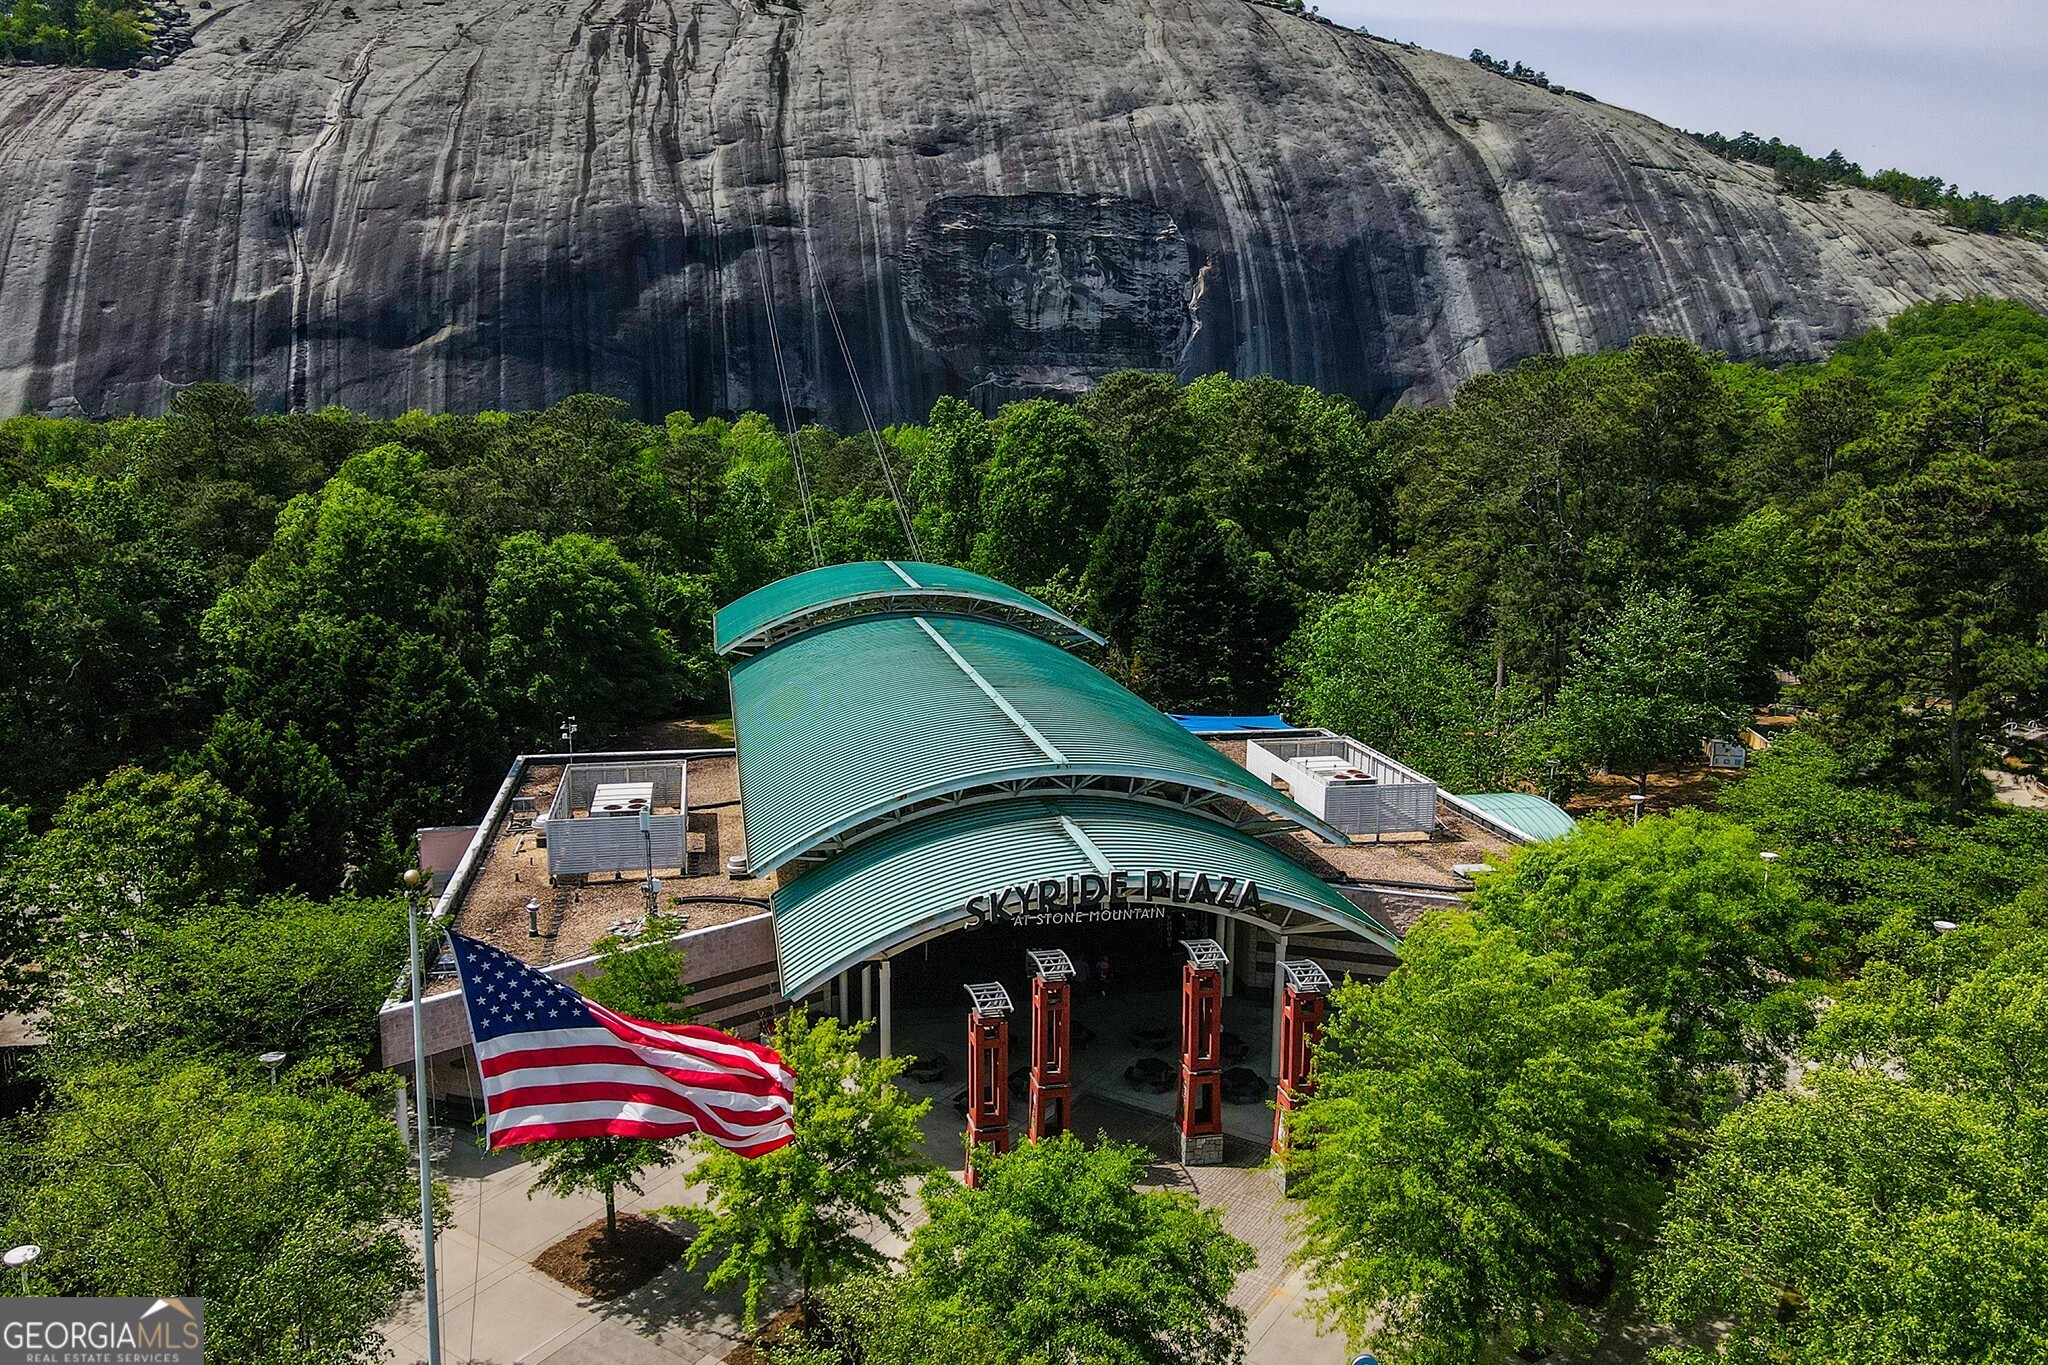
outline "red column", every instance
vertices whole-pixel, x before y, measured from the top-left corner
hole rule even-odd
[[[1182,999],[1182,1055],[1177,1113],[1184,1164],[1214,1164],[1222,1160],[1221,1032],[1222,1008],[1222,971],[1189,963],[1183,966]]]
[[[1281,1067],[1277,1084],[1276,1111],[1272,1149],[1275,1154],[1284,1153],[1287,1143],[1287,1118],[1314,1090],[1314,1080],[1311,1070],[1313,1051],[1322,1031],[1327,1005],[1325,995],[1301,991],[1292,980],[1285,985],[1282,1009]]]
[[[968,1037],[967,1185],[972,1189],[978,1183],[972,1156],[976,1147],[988,1144],[997,1154],[1009,1151],[1008,1102],[1008,1020],[1000,1015],[989,1016],[970,1011]]]
[[[1065,980],[1048,980],[1043,975],[1034,978],[1032,993],[1032,1043],[1028,1135],[1033,1142],[1062,1134],[1068,1127],[1071,1090],[1070,1063],[1071,986]]]

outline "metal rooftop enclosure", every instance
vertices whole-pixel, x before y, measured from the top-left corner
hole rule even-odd
[[[1105,643],[1103,638],[1025,593],[986,576],[958,568],[905,561],[872,561],[828,566],[800,573],[763,587],[716,612],[714,642],[720,654],[750,655],[826,623],[863,615],[918,612],[979,616],[1012,624],[1064,647]]]
[[[733,666],[730,679],[746,837],[752,871],[761,876],[799,857],[829,857],[883,827],[966,801],[1091,791],[1190,811],[1238,828],[1268,833],[1304,825],[1332,843],[1350,842],[1338,829],[1286,798],[1099,671],[1049,642],[1006,625],[956,616],[890,615],[849,620],[800,635]]]
[[[1198,815],[1098,795],[971,805],[874,837],[780,888],[772,897],[784,995],[799,999],[850,966],[951,929],[997,921],[1058,926],[1061,912],[1089,898],[1136,919],[1160,912],[1152,907],[1223,913],[1287,934],[1333,925],[1397,952],[1396,935],[1310,871],[1250,836]]]

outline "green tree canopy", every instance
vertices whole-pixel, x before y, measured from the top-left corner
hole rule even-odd
[[[1805,901],[1791,875],[1771,876],[1755,832],[1722,818],[1685,810],[1628,825],[1607,818],[1582,822],[1570,838],[1517,850],[1501,872],[1482,877],[1471,904],[1487,922],[1511,927],[1533,951],[1562,953],[1587,972],[1595,990],[1623,992],[1640,1007],[1663,1015],[1668,1053],[1688,1085],[1721,1091],[1723,1077],[1753,1089],[1773,1086],[1811,1016],[1802,982],[1825,974],[1837,950],[1827,941],[1831,918]]]
[[[871,1271],[825,1288],[814,1296],[818,1326],[790,1332],[766,1354],[772,1365],[845,1365],[849,1360],[865,1365],[956,1365],[960,1362],[1007,1360],[1002,1343],[980,1308],[966,1308],[953,1298],[927,1299],[921,1285],[902,1275]]]
[[[1908,1359],[1937,1363],[2032,1361],[2048,1353],[2048,1202],[2042,1198],[2042,1153],[2018,1150],[1987,1110],[1969,1098],[1920,1090],[1877,1073],[1823,1070],[1799,1092],[1766,1097],[1723,1118],[1703,1156],[1681,1177],[1644,1280],[1652,1302],[1669,1321],[1688,1323],[1705,1317],[1729,1324],[1722,1352],[1676,1351],[1675,1362],[1728,1360],[1741,1365],[1871,1365]]]
[[[456,542],[446,519],[422,503],[419,485],[425,473],[422,457],[392,444],[353,457],[317,494],[294,499],[279,518],[275,538],[225,605],[227,618],[244,630],[311,612],[349,619],[370,615],[410,629],[429,631],[448,618],[459,569]]]
[[[143,1068],[99,1067],[59,1080],[7,1230],[46,1248],[34,1271],[41,1291],[69,1295],[199,1295],[207,1300],[208,1350],[222,1358],[260,1365],[352,1364],[382,1358],[378,1326],[419,1281],[413,1258],[397,1228],[416,1196],[407,1152],[384,1107],[345,1092],[244,1086],[202,1063]]]
[[[138,1059],[159,1051],[240,1068],[265,1051],[283,1050],[295,1065],[311,1064],[314,1074],[351,1074],[374,1061],[377,1015],[406,957],[406,934],[402,909],[396,902],[339,899],[323,903],[289,896],[197,909],[173,924],[140,925],[121,950],[78,961],[65,973],[62,993],[49,1002],[51,1043],[45,1059],[71,1068],[101,1057]]]
[[[993,453],[993,435],[984,417],[954,397],[941,397],[933,407],[927,427],[927,438],[912,460],[907,476],[907,492],[915,504],[914,523],[924,554],[938,562],[961,564],[970,559],[981,524],[980,492],[983,470]]]
[[[1557,698],[1558,724],[1582,758],[1637,777],[1644,790],[1651,767],[1698,756],[1702,740],[1728,730],[1727,710],[1734,697],[1729,655],[1713,623],[1689,592],[1679,589],[1663,593],[1637,588],[1627,593],[1617,608],[1600,619],[1575,652],[1571,671]]]
[[[1008,407],[996,423],[992,450],[979,492],[980,527],[974,539],[973,568],[1025,589],[1050,583],[1064,571],[1077,577],[1086,564],[1087,548],[1106,511],[1106,478],[1100,449],[1087,423],[1070,408],[1048,400],[1035,400]]]
[[[368,872],[358,885],[389,885],[403,851],[398,839],[425,825],[444,822],[463,811],[467,797],[487,780],[498,749],[491,715],[472,676],[448,649],[433,637],[406,631],[374,616],[349,621],[312,613],[233,642],[224,695],[227,710],[280,733],[293,725],[343,773],[350,797],[350,858]]]
[[[1338,988],[1317,1060],[1318,1088],[1295,1122],[1288,1166],[1299,1179],[1298,1258],[1319,1294],[1317,1314],[1353,1339],[1420,1365],[1500,1359],[1516,1349],[1587,1341],[1586,1314],[1648,1237],[1661,1189],[1656,1167],[1667,1119],[1654,1094],[1653,1063],[1664,1041],[1654,1015],[1637,1011],[1618,993],[1602,994],[1562,955],[1532,955],[1512,934],[1459,913],[1427,916],[1405,938],[1402,963],[1380,988],[1350,982]]]
[[[2014,469],[1974,453],[1942,457],[1899,484],[1873,490],[1841,513],[1829,562],[1835,575],[1820,600],[1815,635],[1817,650],[1805,678],[1832,736],[1890,771],[1918,776],[1926,790],[1958,806],[1969,800],[1985,748],[1999,722],[2030,705],[2048,667],[2036,624],[2048,600],[2048,563],[2035,536],[2041,530],[2040,501]]]
[[[1139,577],[1141,596],[1133,624],[1133,674],[1150,699],[1166,709],[1232,711],[1259,707],[1276,693],[1278,654],[1295,621],[1272,555],[1256,549],[1238,526],[1217,519],[1192,497],[1168,501],[1150,538]]]
[[[746,1322],[757,1322],[762,1299],[777,1276],[794,1271],[807,1298],[814,1289],[883,1267],[884,1259],[864,1234],[871,1223],[904,1235],[901,1207],[913,1178],[928,1171],[919,1124],[931,1101],[913,1101],[893,1083],[910,1058],[862,1058],[857,1047],[866,1025],[847,1029],[831,1018],[814,1019],[800,1009],[780,1018],[771,1042],[795,1074],[795,1142],[752,1160],[714,1148],[697,1167],[697,1180],[708,1190],[704,1204],[666,1211],[694,1222],[698,1231],[686,1254],[692,1269],[709,1258],[716,1261],[705,1283],[713,1291],[735,1283],[744,1287]]]
[[[257,870],[259,883],[268,890],[325,894],[339,887],[348,828],[348,792],[327,756],[303,736],[295,722],[286,721],[281,731],[230,713],[219,716],[204,744],[191,757],[191,762],[247,802],[258,820]]]
[[[500,717],[530,739],[550,735],[562,715],[575,714],[598,731],[653,715],[675,694],[678,659],[674,638],[657,616],[654,596],[646,577],[610,543],[574,533],[549,542],[534,533],[521,533],[504,541],[487,595],[489,673]]]
[[[2011,1132],[2026,1139],[2048,1161],[2048,930],[2036,925],[2011,935],[1964,928],[1925,944],[1910,963],[1874,962],[1840,988],[1816,1027],[1810,1049],[1818,1056],[1842,1063],[1882,1068],[1925,1088],[1970,1096]]]
[[[141,922],[174,923],[201,907],[247,897],[256,879],[257,818],[250,806],[205,772],[184,776],[124,767],[70,796],[30,857],[35,898],[47,916],[66,920],[66,938],[110,932]]]
[[[1255,1261],[1252,1248],[1224,1231],[1218,1214],[1184,1193],[1139,1189],[1151,1156],[1136,1146],[1103,1141],[1092,1147],[1068,1133],[1050,1141],[1025,1143],[1007,1155],[977,1158],[979,1188],[970,1190],[947,1177],[933,1177],[923,1194],[930,1221],[916,1231],[903,1261],[912,1298],[927,1305],[947,1305],[937,1316],[980,1319],[996,1349],[990,1358],[1037,1363],[1083,1360],[1135,1365],[1230,1364],[1243,1356],[1246,1317],[1228,1301],[1237,1277]]]
[[[1520,697],[1498,697],[1473,668],[1443,618],[1427,605],[1420,590],[1392,566],[1380,566],[1345,595],[1322,602],[1290,641],[1287,651],[1286,709],[1295,723],[1330,727],[1411,764],[1451,790],[1491,791],[1510,784],[1525,769],[1519,751],[1523,741],[1504,714]]]
[[[135,480],[27,471],[18,483],[0,476],[0,792],[49,810],[67,790],[121,762],[154,762],[205,724],[198,622],[218,589],[203,560],[180,536],[172,514]]]

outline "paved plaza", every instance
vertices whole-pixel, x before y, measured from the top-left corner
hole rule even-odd
[[[436,1172],[453,1195],[453,1222],[439,1242],[444,1358],[451,1365],[714,1365],[742,1342],[738,1293],[709,1294],[700,1275],[673,1266],[635,1293],[607,1304],[587,1300],[530,1265],[539,1251],[603,1215],[599,1198],[526,1197],[532,1175],[515,1153],[483,1154],[470,1135],[442,1131],[436,1142]],[[1220,1210],[1225,1228],[1257,1249],[1258,1263],[1240,1279],[1233,1298],[1250,1320],[1248,1360],[1263,1365],[1316,1365],[1347,1360],[1342,1339],[1320,1335],[1302,1310],[1304,1284],[1285,1264],[1290,1245],[1277,1180],[1257,1165],[1265,1154],[1271,1112],[1263,1103],[1226,1106],[1226,1165],[1188,1168],[1177,1163],[1171,1095],[1133,1091],[1122,1081],[1125,1068],[1148,1051],[1127,1036],[1140,1028],[1175,1025],[1178,999],[1169,991],[1078,1002],[1075,1018],[1096,1036],[1075,1053],[1074,1127],[1092,1139],[1099,1133],[1144,1145],[1158,1157],[1147,1183],[1185,1191]],[[949,1075],[931,1084],[906,1083],[906,1089],[935,1101],[925,1124],[928,1154],[957,1174],[962,1158],[961,1124],[952,1100],[964,1088],[965,996],[959,1009],[898,1009],[892,1027],[897,1051],[953,1059]],[[1267,1075],[1268,1012],[1260,1001],[1231,1000],[1224,1022],[1248,1047],[1248,1065]],[[681,1165],[649,1175],[644,1196],[621,1194],[620,1212],[643,1212],[692,1201],[688,1169]],[[387,1336],[399,1362],[425,1358],[424,1307],[415,1299],[387,1325]],[[878,1228],[877,1245],[894,1254],[901,1246]],[[1013,1051],[1013,1067],[1029,1061],[1021,1035]],[[1024,1105],[1013,1102],[1013,1119],[1021,1133]],[[1157,1055],[1174,1060],[1173,1044]]]

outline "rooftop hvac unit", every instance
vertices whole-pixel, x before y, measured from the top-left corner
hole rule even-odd
[[[588,814],[593,817],[636,814],[653,806],[653,782],[616,782],[598,785],[591,799]]]
[[[1247,741],[1245,765],[1254,775],[1277,787],[1282,787],[1303,807],[1353,836],[1428,832],[1435,824],[1437,786],[1425,776],[1346,736],[1325,732],[1319,735],[1261,738]]]

